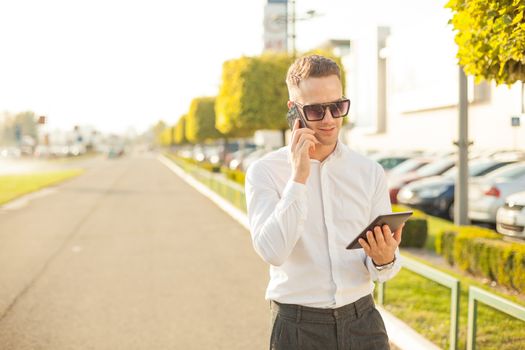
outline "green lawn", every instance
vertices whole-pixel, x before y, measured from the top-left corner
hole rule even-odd
[[[403,269],[396,277],[385,285],[384,307],[405,322],[429,340],[444,349],[448,349],[449,344],[450,316],[450,290],[436,283],[407,270]],[[477,340],[476,344],[478,349],[496,349],[500,350],[525,349],[525,322],[510,317],[482,304],[478,304]],[[468,287],[466,282],[462,280],[460,303],[459,349],[465,349],[466,345],[468,301]]]
[[[68,170],[53,171],[47,172],[26,174],[14,175],[4,175],[0,176],[0,205],[12,200],[20,196],[43,188],[63,181],[81,174],[85,170],[79,169],[70,169]]]
[[[449,344],[450,310],[450,290],[438,284],[407,270],[403,269],[394,279],[386,284],[385,308],[419,332],[425,337],[444,349],[448,348]],[[476,346],[480,349],[496,349],[500,350],[525,349],[525,322],[513,318],[480,303],[478,307],[477,339]],[[455,271],[450,267],[432,265],[427,261],[404,252],[404,255],[437,269],[459,279],[461,284],[459,342],[459,349],[466,349],[466,343],[468,302],[468,289],[471,285],[481,288],[518,304],[525,306],[525,295],[513,295],[495,290],[474,277],[468,277]],[[424,248],[435,252],[435,239],[439,232],[456,227],[450,221],[424,214],[416,211],[416,215],[423,215],[427,218],[428,226],[428,237]],[[394,211],[403,211],[412,209],[400,206],[394,206]]]

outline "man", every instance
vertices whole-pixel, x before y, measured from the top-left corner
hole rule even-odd
[[[297,59],[289,68],[286,80],[289,93],[288,108],[300,114],[293,127],[290,145],[270,153],[253,164],[248,170],[246,180],[246,192],[249,220],[254,248],[263,259],[270,264],[270,280],[265,297],[270,301],[272,316],[271,349],[282,350],[305,349],[389,349],[388,339],[382,318],[376,309],[371,295],[374,288],[373,280],[385,281],[393,277],[400,269],[398,246],[402,236],[401,227],[393,234],[386,225],[367,234],[368,243],[361,239],[360,243],[364,249],[345,250],[346,246],[378,215],[392,212],[384,173],[380,165],[352,151],[338,140],[343,118],[348,114],[350,101],[343,97],[340,70],[335,62],[322,56],[312,55]],[[300,128],[299,118],[306,122],[306,127]]]

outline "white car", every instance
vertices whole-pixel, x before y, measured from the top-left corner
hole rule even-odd
[[[525,162],[519,162],[513,164],[507,165],[496,170],[469,183],[468,216],[470,220],[494,224],[496,223],[496,216],[497,210],[505,204],[505,198],[510,195],[525,190]]]
[[[525,191],[523,192],[516,193],[507,197],[504,206],[498,209],[496,221],[496,228],[498,232],[506,235],[513,236],[525,239]]]

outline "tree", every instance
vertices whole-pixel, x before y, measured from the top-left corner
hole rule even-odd
[[[173,145],[174,141],[173,139],[174,131],[174,127],[166,127],[160,134],[160,144],[163,146],[169,146]]]
[[[175,144],[183,144],[187,142],[185,131],[186,127],[186,121],[187,115],[182,115],[179,119],[175,127],[175,129],[174,140]]]
[[[0,125],[0,144],[5,145],[14,145],[21,141],[17,139],[17,133],[20,138],[29,136],[34,141],[38,140],[37,119],[34,112],[30,111],[23,112],[20,112],[14,115],[7,112],[3,112],[2,123],[4,125]]]
[[[192,100],[186,119],[185,133],[188,140],[193,143],[204,142],[211,139],[216,139],[221,137],[221,133],[216,129],[215,110],[215,97],[200,97]]]
[[[15,125],[20,126],[21,134],[25,136],[31,136],[35,141],[37,138],[37,119],[34,112],[30,111],[26,111],[24,112],[20,112],[15,115]]]
[[[473,75],[478,83],[482,80],[493,80],[498,84],[514,84],[517,80],[522,80],[522,91],[521,112],[525,111],[524,103],[525,51],[525,24],[524,17],[525,3],[521,0],[449,0],[446,7],[451,9],[454,13],[450,22],[456,31],[455,41],[458,46],[457,56],[460,67],[459,132],[458,149],[458,174],[455,199],[456,202],[454,220],[456,224],[468,224],[467,212],[468,182],[468,107],[466,74]]]
[[[285,83],[286,72],[292,61],[291,56],[280,54],[267,54],[259,57],[243,57],[225,62],[223,65],[222,80],[217,99],[216,108],[217,119],[216,124],[219,131],[226,134],[235,133],[236,137],[251,136],[257,129],[278,129],[282,130],[288,128],[286,118],[288,95]]]
[[[223,133],[234,133],[239,136],[251,136],[256,130],[263,129],[281,130],[284,134],[289,128],[286,118],[288,95],[287,87],[285,82],[287,71],[293,60],[291,56],[284,54],[267,54],[257,57],[244,57],[228,61],[223,64],[222,80],[216,105],[217,123],[217,129]],[[344,70],[340,59],[328,51],[316,50],[306,54],[320,54],[334,59],[341,66],[342,76],[342,82],[344,87],[345,77]]]
[[[162,144],[162,134],[167,127],[167,125],[164,121],[160,120],[153,126],[152,130],[154,135],[156,145],[157,144]]]
[[[510,85],[519,80],[525,81],[525,20],[524,16],[525,2],[521,0],[451,0],[445,5],[455,13],[450,21],[456,31],[455,41],[459,48],[457,55],[459,62],[466,74],[475,76],[477,82],[484,80],[493,80],[498,84],[505,84]]]

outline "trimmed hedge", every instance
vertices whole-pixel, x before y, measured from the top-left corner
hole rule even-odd
[[[200,162],[192,158],[186,158],[175,155],[167,154],[170,158],[177,160],[181,160],[192,165],[198,166],[199,167],[207,171],[213,172],[216,173],[221,172],[221,170],[220,165],[215,165],[211,163],[206,161]]]
[[[220,170],[227,178],[238,183],[243,186],[244,186],[245,182],[245,173],[239,170],[232,170],[225,166],[222,166]]]
[[[400,205],[392,205],[393,212],[412,211],[413,214],[408,221],[407,221],[403,230],[402,241],[401,239],[400,247],[411,247],[424,248],[428,235],[428,225],[427,216],[421,211]]]
[[[520,292],[525,291],[525,244],[511,243],[502,240],[500,235],[491,230],[477,227],[466,226],[460,227],[454,231],[446,231],[439,234],[436,240],[436,251],[445,257],[447,262],[473,274],[491,279],[499,284],[516,290]]]
[[[403,229],[403,233],[401,242],[399,247],[415,247],[420,248],[424,247],[426,240],[428,236],[428,226],[426,218],[414,218],[407,221],[405,226]]]

